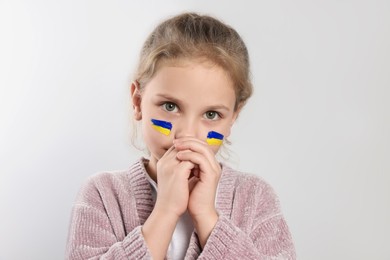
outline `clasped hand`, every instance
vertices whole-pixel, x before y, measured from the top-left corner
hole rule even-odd
[[[168,214],[174,214],[179,218],[187,209],[195,223],[199,219],[209,216],[216,215],[215,202],[216,192],[221,172],[221,168],[215,157],[214,152],[208,144],[195,138],[189,137],[184,137],[175,140],[173,145],[163,156],[157,163],[157,171],[158,193],[155,207]]]

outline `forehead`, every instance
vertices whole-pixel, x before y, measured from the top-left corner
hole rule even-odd
[[[189,99],[208,103],[217,101],[227,103],[235,102],[235,93],[232,80],[226,71],[219,66],[207,61],[197,60],[179,60],[181,61],[168,62],[166,61],[159,65],[155,74],[151,80],[146,84],[145,93],[156,94],[168,94],[179,99]]]

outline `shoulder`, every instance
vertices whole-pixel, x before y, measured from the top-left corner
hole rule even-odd
[[[76,203],[80,205],[100,205],[103,197],[105,197],[109,194],[115,194],[123,192],[124,188],[123,183],[126,182],[128,171],[122,170],[124,171],[110,171],[98,172],[88,177],[82,184],[77,196]]]
[[[132,191],[132,187],[135,186],[134,181],[140,179],[136,177],[142,175],[142,170],[139,166],[141,162],[136,162],[131,166],[127,169],[122,170],[104,171],[98,172],[88,177],[83,183],[79,191],[77,198],[78,203],[82,203],[93,204],[106,198],[110,197],[114,197],[119,198],[119,197],[128,196]]]
[[[223,178],[227,179],[231,179],[232,186],[227,185],[222,188],[226,194],[226,192],[230,192],[232,199],[233,215],[238,218],[243,214],[238,212],[244,212],[245,216],[250,216],[258,222],[262,222],[268,219],[270,219],[276,216],[282,216],[281,208],[279,199],[273,187],[265,180],[263,178],[252,173],[238,171],[228,167],[223,169]]]
[[[106,171],[98,172],[88,177],[84,182],[82,188],[89,189],[99,189],[97,190],[105,189],[109,189],[111,190],[117,188],[128,181],[129,179],[129,171],[127,170],[116,170],[114,171]]]
[[[263,178],[253,173],[245,172],[234,169],[228,166],[224,165],[223,168],[223,174],[224,178],[233,179],[234,187],[237,192],[243,192],[247,193],[252,192],[257,194],[266,192],[267,193],[275,193],[271,185]]]
[[[257,205],[256,208],[261,209],[269,209],[275,213],[276,212],[280,211],[280,202],[278,197],[273,187],[263,178],[252,173],[244,172],[233,169],[227,166],[224,166],[222,176],[225,180],[221,181],[221,188],[225,192],[232,192],[233,201],[238,205],[244,206],[245,205],[250,206]],[[230,179],[230,181],[226,181],[225,179]],[[226,184],[222,184],[223,182]]]

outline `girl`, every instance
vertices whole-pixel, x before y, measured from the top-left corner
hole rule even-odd
[[[149,159],[142,158],[125,171],[107,172],[92,176],[81,189],[73,209],[66,254],[68,259],[263,259],[295,259],[295,251],[289,231],[272,188],[256,176],[240,173],[217,161],[215,155],[230,133],[231,128],[245,103],[253,91],[249,77],[249,60],[246,47],[236,30],[213,18],[192,13],[185,13],[165,21],[158,26],[147,39],[142,49],[139,65],[130,89],[135,121],[141,121],[143,138],[149,152]]]

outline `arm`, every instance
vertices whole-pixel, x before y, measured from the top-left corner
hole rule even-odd
[[[164,259],[170,242],[178,220],[178,217],[171,214],[163,212],[156,210],[154,210],[144,224],[142,228],[142,233],[148,247],[153,255],[153,259]]]
[[[254,176],[233,173],[234,184],[228,186],[222,184],[220,188],[224,194],[229,193],[233,197],[225,196],[219,199],[220,204],[233,206],[230,211],[218,216],[215,206],[216,191],[221,174],[221,168],[209,146],[203,142],[189,137],[185,137],[175,140],[174,145],[178,149],[177,158],[184,161],[190,161],[198,166],[198,172],[189,180],[190,196],[188,207],[196,229],[199,241],[199,246],[204,249],[198,259],[239,259],[243,256],[247,259],[295,259],[295,252],[287,225],[283,218],[277,198],[272,188],[265,182]]]
[[[65,259],[151,259],[151,257],[141,232],[141,226],[137,226],[133,222],[134,228],[126,236],[123,227],[129,223],[123,223],[122,218],[117,216],[114,212],[118,212],[121,210],[115,207],[120,207],[116,200],[115,195],[109,193],[92,179],[81,189],[73,209],[72,214],[68,237],[68,241]],[[125,211],[136,211],[135,207],[132,207],[132,202],[129,200],[128,207],[123,209]],[[107,208],[104,204],[111,203],[113,208]],[[136,217],[132,220],[136,222]]]
[[[235,225],[230,220],[225,217],[220,217],[210,236],[202,253],[198,259],[255,259],[295,259],[295,253],[286,223],[281,217],[276,217],[264,223],[255,229],[251,235],[246,234]]]
[[[142,231],[147,245],[154,259],[157,260],[164,259],[177,223],[181,215],[185,212],[188,203],[189,191],[188,178],[194,165],[189,162],[181,162],[176,159],[177,151],[172,146],[163,156],[158,162],[153,161],[149,162],[149,171],[155,174],[158,181],[158,189],[156,201],[152,212],[144,224]],[[155,170],[151,169],[156,166]]]
[[[251,183],[246,182],[238,187],[236,192],[231,217],[220,216],[212,232],[209,237],[201,255],[198,259],[258,259],[296,259],[295,251],[290,232],[281,212],[278,200],[271,187],[264,182],[260,182]]]

